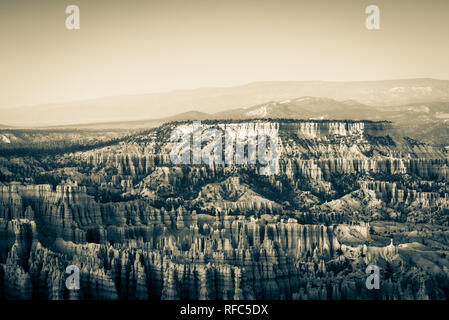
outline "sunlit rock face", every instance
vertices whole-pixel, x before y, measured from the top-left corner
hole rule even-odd
[[[384,122],[344,121],[245,120],[241,121],[203,121],[202,130],[213,128],[246,132],[245,144],[254,132],[278,135],[279,165],[277,174],[262,175],[259,163],[225,163],[173,164],[169,155],[175,142],[169,140],[171,133],[179,127],[188,133],[191,123],[170,123],[153,130],[134,134],[119,142],[90,150],[59,154],[53,157],[18,165],[16,159],[2,158],[3,170],[12,171],[20,182],[2,181],[0,187],[0,299],[447,299],[449,267],[447,247],[449,240],[448,156],[445,150],[403,137],[393,124]],[[365,284],[367,265],[376,264],[381,270],[382,281],[379,291],[368,290]],[[80,268],[80,290],[69,291],[66,287],[66,268],[69,264]],[[40,184],[48,176],[53,177],[49,183]]]

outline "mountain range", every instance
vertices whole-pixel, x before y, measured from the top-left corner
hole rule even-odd
[[[167,122],[174,121],[199,120],[219,120],[264,119],[281,119],[342,120],[384,120],[393,122],[396,130],[400,130],[402,135],[427,143],[446,146],[449,139],[449,102],[436,102],[414,103],[392,106],[372,106],[360,103],[354,100],[339,101],[327,98],[320,98],[307,96],[295,99],[291,99],[279,102],[273,101],[249,107],[232,109],[212,114],[198,111],[185,112],[174,116],[156,119],[97,123],[79,125],[60,126],[56,128],[87,129],[125,129],[129,130],[149,128],[155,127]]]
[[[202,113],[236,116],[244,110],[264,115],[265,109],[253,110],[254,106],[262,107],[273,100],[277,110],[273,112],[284,117],[297,114],[295,105],[309,103],[310,108],[301,108],[301,116],[323,116],[324,106],[331,106],[336,114],[343,117],[346,115],[353,116],[355,112],[363,116],[372,114],[372,107],[405,108],[410,104],[416,104],[432,102],[433,105],[449,101],[449,80],[424,79],[412,79],[377,81],[348,82],[300,81],[266,82],[256,82],[245,85],[225,88],[207,88],[138,95],[119,96],[67,103],[0,109],[0,116],[2,123],[13,126],[32,127],[112,122],[139,121],[143,119],[155,119],[185,118],[193,115],[206,116]],[[306,97],[324,98],[322,100],[308,101]]]

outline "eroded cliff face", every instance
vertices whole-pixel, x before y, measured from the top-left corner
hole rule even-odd
[[[404,138],[390,123],[342,121],[278,121],[268,125],[264,122],[205,122],[203,129],[231,126],[255,132],[276,129],[279,136],[279,170],[276,175],[262,176],[258,164],[225,164],[173,165],[169,155],[174,143],[170,141],[170,133],[181,124],[173,123],[132,137],[127,141],[99,149],[62,155],[52,159],[57,166],[44,172],[60,179],[58,185],[27,183],[5,183],[0,186],[0,298],[7,299],[368,299],[446,299],[448,290],[447,282],[436,279],[448,279],[449,262],[446,255],[449,232],[448,207],[448,157],[444,150]],[[367,291],[365,268],[372,263],[378,265],[383,273],[381,290]],[[65,285],[65,268],[71,264],[81,269],[81,290],[68,291]],[[417,223],[426,229],[415,232]],[[7,170],[20,170],[18,165]]]

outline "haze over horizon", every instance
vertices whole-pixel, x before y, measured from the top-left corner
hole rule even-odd
[[[322,107],[320,101],[326,105],[328,100],[348,102],[347,106],[358,105],[361,111],[367,107],[390,107],[395,110],[398,106],[404,106],[418,104],[422,107],[428,104],[439,104],[444,109],[438,108],[446,112],[447,107],[443,107],[449,102],[449,80],[421,79],[355,82],[332,82],[312,81],[256,82],[241,86],[184,90],[173,91],[160,93],[116,96],[58,104],[51,104],[20,108],[0,109],[1,124],[9,126],[18,126],[31,127],[102,123],[109,122],[122,122],[178,117],[189,111],[195,111],[212,115],[218,113],[225,117],[227,111],[238,108],[262,107],[271,101],[275,101],[281,104],[296,100],[302,97],[315,97],[311,101],[311,108]],[[262,111],[263,116],[270,116]],[[435,114],[436,117],[447,116]],[[328,107],[333,108],[331,103]]]
[[[191,92],[203,90],[226,89],[236,88],[260,84],[266,84],[299,83],[339,83],[343,84],[350,83],[367,83],[403,81],[423,80],[440,81],[445,81],[449,82],[449,79],[423,78],[400,78],[396,79],[358,80],[338,81],[320,80],[315,79],[309,80],[277,80],[273,81],[267,80],[262,80],[243,83],[239,84],[218,86],[207,86],[187,88],[177,88],[150,92],[126,93],[118,95],[96,96],[82,99],[78,99],[63,101],[56,101],[47,103],[43,103],[10,107],[0,107],[3,110],[19,108],[29,108],[42,106],[63,105],[81,102],[93,101],[112,98],[121,97],[144,96],[175,93],[180,92]],[[296,97],[300,99],[300,96]]]
[[[261,80],[232,85],[214,86],[207,86],[187,88],[178,88],[156,91],[150,92],[126,93],[118,95],[96,96],[86,98],[63,101],[56,101],[52,102],[18,106],[12,107],[0,107],[3,110],[19,108],[29,108],[43,106],[62,105],[80,102],[92,101],[120,97],[143,96],[149,95],[168,94],[180,92],[192,92],[202,90],[226,89],[249,86],[257,84],[270,83],[334,83],[366,83],[404,81],[414,80],[449,81],[449,79],[423,78],[397,78],[399,79],[355,80],[341,81],[319,80],[315,79],[311,80],[277,80],[273,81],[267,80]]]
[[[59,2],[55,1],[5,0],[0,3],[0,37],[2,44],[0,55],[0,67],[3,71],[0,75],[0,109],[70,102],[107,97],[164,92],[189,89],[239,86],[254,82],[277,81],[357,81],[424,78],[449,79],[449,44],[446,33],[449,28],[449,2],[442,0],[418,1],[355,0],[289,1],[214,1],[151,1],[133,0],[125,2],[109,0]],[[65,7],[71,4],[79,5],[81,13],[81,30],[70,31],[65,28]],[[365,29],[365,8],[371,4],[379,5],[381,29],[373,31]]]

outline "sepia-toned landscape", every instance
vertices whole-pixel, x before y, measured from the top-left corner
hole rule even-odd
[[[0,295],[7,299],[361,299],[447,299],[449,287],[449,233],[448,146],[444,144],[448,136],[449,102],[422,102],[432,83],[425,87],[396,86],[386,91],[394,99],[397,92],[416,93],[417,102],[379,107],[365,105],[354,100],[339,101],[328,98],[306,97],[273,102],[212,114],[193,112],[149,123],[124,122],[87,125],[83,128],[63,127],[32,129],[1,129],[0,187]],[[237,125],[246,130],[257,130],[268,123],[277,126],[280,143],[279,172],[274,175],[260,175],[258,164],[222,164],[172,165],[169,154],[174,144],[169,134],[180,125],[187,125],[193,120],[201,120],[206,126]],[[382,285],[379,290],[367,291],[365,268],[373,263],[381,269]],[[81,290],[70,291],[65,288],[66,265],[80,266]]]
[[[64,2],[49,0],[1,0],[0,11],[0,300],[170,300],[197,301],[186,305],[152,305],[181,316],[207,307],[197,300],[251,300],[268,301],[266,315],[279,300],[447,300],[449,296],[449,41],[448,0],[409,1],[323,0],[148,1],[82,0]],[[221,312],[216,305],[208,305],[208,317]],[[297,301],[289,306],[299,310]]]

